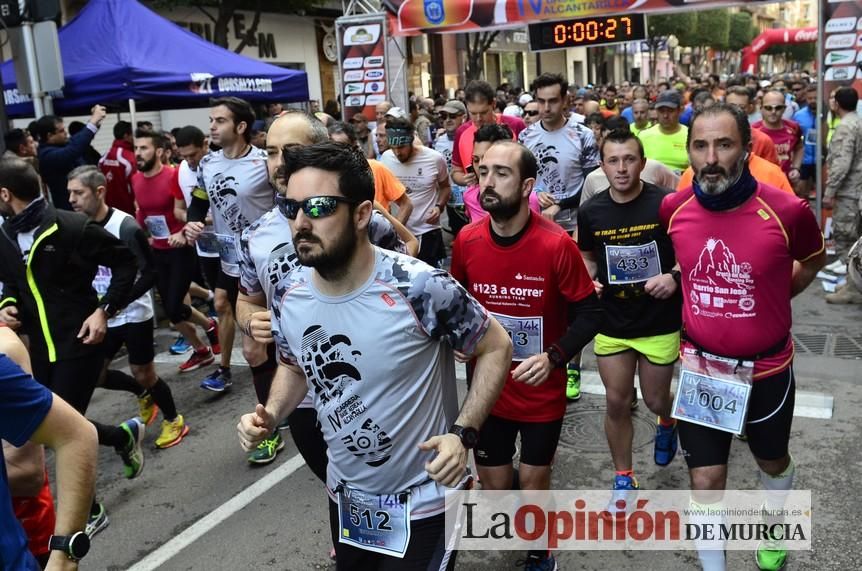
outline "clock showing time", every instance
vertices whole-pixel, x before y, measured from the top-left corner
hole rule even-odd
[[[646,27],[644,14],[625,14],[627,15],[575,19],[571,20],[551,22],[545,22],[529,25],[530,51],[540,51],[582,46],[592,46],[642,40],[646,39]]]

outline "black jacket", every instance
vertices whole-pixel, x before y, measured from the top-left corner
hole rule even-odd
[[[127,305],[137,272],[137,260],[130,249],[96,223],[90,222],[85,215],[56,209],[48,204],[42,222],[35,232],[33,244],[25,263],[17,241],[7,222],[0,229],[0,280],[4,285],[0,308],[15,304],[18,310],[23,332],[30,336],[30,352],[34,360],[54,362],[93,354],[100,347],[81,343],[77,336],[83,323],[100,304],[92,284],[99,265],[111,268],[112,276],[110,287],[101,301],[118,309]]]

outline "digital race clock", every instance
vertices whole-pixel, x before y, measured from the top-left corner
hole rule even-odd
[[[581,46],[590,46],[642,40],[646,39],[645,14],[630,14],[617,16],[586,18],[562,21],[537,23],[529,25],[530,51],[539,51]]]

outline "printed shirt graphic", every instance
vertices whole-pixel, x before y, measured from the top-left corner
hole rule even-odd
[[[532,214],[529,228],[517,243],[509,247],[496,245],[490,233],[490,220],[486,219],[463,228],[453,244],[451,272],[454,277],[490,311],[494,314],[509,332],[513,342],[513,359],[518,356],[519,346],[523,346],[526,353],[538,354],[562,337],[566,330],[569,303],[584,299],[595,290],[576,244],[562,228],[537,214]],[[510,374],[503,391],[492,411],[494,415],[509,419],[530,422],[545,422],[561,418],[565,412],[565,370],[559,368],[553,370],[545,383],[536,387],[514,382]],[[513,361],[512,370],[519,363]]]
[[[620,285],[609,282],[608,253],[616,246],[625,246],[655,244],[661,273],[669,273],[675,264],[673,245],[659,221],[659,209],[663,199],[670,191],[645,182],[641,194],[631,202],[621,204],[614,202],[608,191],[602,192],[581,206],[578,212],[578,242],[581,250],[594,254],[598,267],[598,280],[605,286],[601,300],[606,315],[600,333],[613,337],[622,338],[636,338],[670,333],[680,330],[681,299],[679,290],[668,300],[655,299],[644,291],[646,280]],[[625,269],[625,263],[634,259],[630,257],[626,259],[617,259],[615,264]]]
[[[767,127],[762,120],[751,125],[752,129],[756,129],[766,134],[773,140],[778,157],[779,165],[786,175],[792,168],[792,160],[794,151],[799,144],[802,137],[802,132],[800,126],[794,121],[783,119],[783,124],[781,128],[777,129],[772,129]]]
[[[416,237],[440,227],[439,223],[431,225],[425,221],[430,214],[438,199],[438,189],[440,184],[446,182],[449,176],[445,161],[441,154],[427,147],[417,148],[408,163],[401,163],[391,150],[387,150],[382,156],[380,162],[385,166],[403,183],[412,202],[414,207],[407,222],[406,226]]]
[[[178,168],[178,182],[182,195],[187,207],[191,204],[193,190],[199,186],[199,169],[192,170],[187,161],[184,159]],[[199,256],[206,257],[218,257],[218,253],[210,251],[203,247],[200,239],[195,244],[196,250]],[[213,232],[213,225],[207,225],[203,232]]]
[[[793,343],[789,335],[791,324],[790,284],[794,260],[804,261],[820,253],[824,247],[823,238],[814,216],[806,202],[777,189],[759,183],[755,195],[741,206],[731,212],[715,212],[704,209],[697,201],[691,189],[670,194],[663,201],[659,215],[672,241],[682,271],[683,323],[685,335],[708,352],[729,357],[750,356],[768,350],[787,336],[787,343],[784,349],[755,363],[755,379],[781,372],[790,365],[793,355]]]
[[[251,152],[237,159],[226,159],[222,151],[208,154],[202,159],[198,169],[200,186],[206,189],[210,202],[214,228],[216,234],[224,237],[221,242],[224,247],[233,251],[223,251],[221,258],[222,271],[228,275],[235,277],[239,276],[237,249],[242,231],[274,206],[274,192],[269,183],[265,151],[252,146]]]
[[[555,131],[547,131],[540,121],[531,125],[518,136],[519,141],[532,151],[538,163],[538,175],[535,186],[535,192],[547,192],[554,196],[558,201],[573,196],[582,189],[586,177],[585,170],[597,167],[599,163],[599,155],[594,136],[591,130],[570,117],[563,127]],[[555,220],[567,230],[574,230],[576,223],[572,209],[559,212]]]
[[[442,512],[445,487],[430,483],[424,466],[435,454],[419,451],[416,445],[435,435],[446,433],[458,414],[453,349],[472,354],[491,322],[485,309],[448,274],[411,257],[375,248],[375,267],[366,283],[346,296],[332,297],[321,294],[312,284],[312,269],[301,265],[276,287],[272,306],[273,335],[282,361],[302,367],[314,395],[314,404],[329,451],[327,486],[332,490],[342,481],[349,486],[375,494],[400,492],[423,484],[421,490],[413,496],[412,518],[418,519]]]

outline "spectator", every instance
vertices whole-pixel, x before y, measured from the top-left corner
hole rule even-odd
[[[126,121],[118,121],[113,130],[114,140],[111,148],[100,160],[98,166],[107,179],[106,202],[109,206],[131,215],[135,215],[135,201],[130,182],[131,177],[137,170],[133,147],[132,124]]]
[[[85,164],[90,165],[97,166],[101,158],[101,154],[90,143],[86,148],[84,154],[84,160]],[[69,136],[73,137],[83,129],[85,128],[85,124],[80,121],[74,121],[69,124],[68,128]]]

